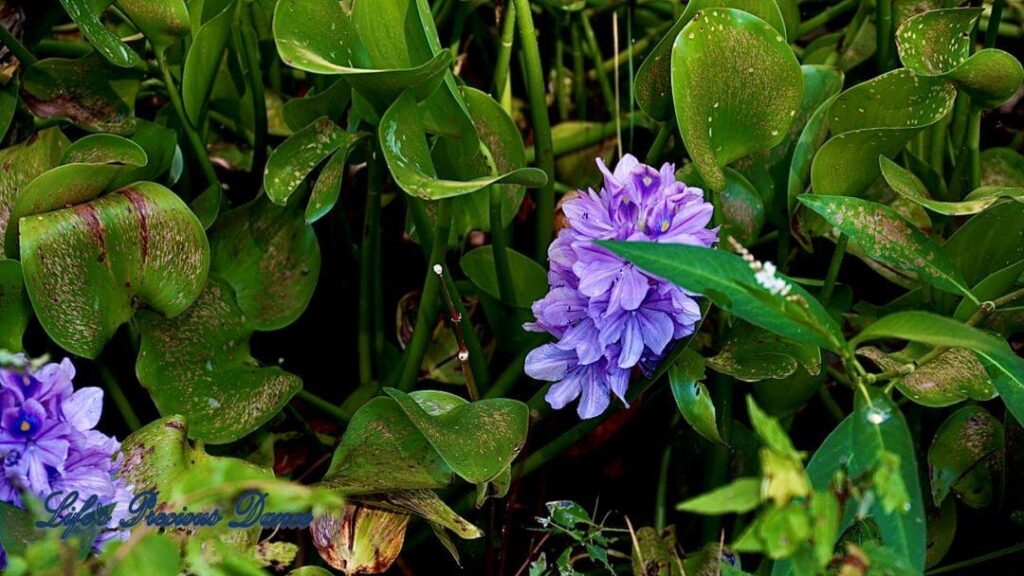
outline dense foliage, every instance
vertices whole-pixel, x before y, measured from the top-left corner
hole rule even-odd
[[[1018,0],[184,0],[0,0],[0,562],[10,574],[211,575],[404,573],[712,575],[1010,573],[1024,545],[1024,462],[1016,455],[1024,437],[1024,123],[1023,6]],[[55,512],[51,493],[96,495],[92,515]],[[125,526],[145,491],[158,491],[148,521]]]

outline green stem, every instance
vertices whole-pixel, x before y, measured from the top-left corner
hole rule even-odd
[[[547,174],[547,183],[537,191],[537,221],[535,241],[535,257],[538,262],[545,262],[547,249],[553,236],[554,196],[554,158],[552,138],[545,94],[545,82],[537,39],[537,33],[534,27],[529,0],[515,0],[517,22],[526,72],[528,99],[536,144],[539,167]]]
[[[342,423],[347,423],[350,418],[345,412],[333,404],[305,390],[300,390],[295,397],[305,402],[314,408]]]
[[[559,120],[563,121],[569,119],[569,100],[566,93],[564,67],[563,68],[564,56],[564,50],[563,27],[561,19],[556,19],[556,39],[554,62],[553,64],[555,73],[554,88],[554,97]]]
[[[655,165],[660,160],[665,146],[669,138],[671,137],[675,130],[674,120],[670,120],[662,123],[659,128],[657,135],[651,147],[648,151],[645,160],[648,165]]]
[[[1003,12],[1005,3],[1005,0],[993,0],[990,15],[985,32],[984,45],[985,48],[994,48],[997,42]]]
[[[844,233],[838,238],[826,277],[821,293],[820,300],[823,306],[827,306],[832,296],[837,278],[846,250],[849,237]]]
[[[404,358],[398,385],[401,390],[410,391],[415,387],[424,355],[434,328],[439,301],[440,279],[434,271],[435,266],[443,266],[450,232],[452,211],[451,199],[438,200],[437,219],[433,236],[433,241],[413,334],[404,354]]]
[[[654,526],[659,533],[665,528],[667,515],[666,504],[667,498],[668,484],[672,453],[672,442],[670,437],[663,451],[659,470],[658,481],[655,497]],[[678,411],[673,418],[673,422],[670,431],[674,429],[679,417]]]
[[[15,56],[19,60],[23,67],[27,67],[37,62],[37,58],[4,26],[0,24],[0,40]]]
[[[515,6],[511,0],[506,0],[503,16],[500,43],[498,47],[498,52],[494,80],[494,88],[492,94],[497,101],[501,101],[505,92],[506,86],[509,81],[509,72],[512,50],[514,43],[515,23],[516,19]]]
[[[570,34],[572,47],[573,67],[573,84],[575,95],[576,117],[582,119],[586,117],[586,111],[588,94],[588,90],[586,89],[584,55],[583,46],[579,30],[579,26],[574,26],[570,24]]]
[[[374,289],[372,263],[375,258],[372,237],[379,232],[379,215],[380,211],[379,192],[383,177],[382,157],[376,154],[369,164],[369,169],[362,241],[359,262],[359,288],[358,321],[359,329],[357,341],[360,386],[368,386],[372,380],[372,323],[372,306]]]
[[[977,189],[980,185],[980,142],[981,120],[981,109],[973,109],[969,118],[969,124],[966,144],[968,149],[969,157],[969,192]]]
[[[521,379],[524,372],[525,359],[528,353],[532,350],[532,346],[524,346],[524,348],[518,353],[494,382],[492,386],[484,393],[483,398],[505,397]]]
[[[618,121],[614,120],[601,124],[583,127],[572,132],[554,141],[554,155],[557,157],[589,147],[615,136],[617,131]],[[634,112],[626,115],[622,120],[627,123],[634,123],[646,128],[651,127],[644,120],[642,113]],[[533,162],[536,150],[532,147],[527,147],[526,154],[528,163]]]
[[[617,63],[620,68],[623,64],[627,63],[631,55],[635,57],[642,54],[657,41],[659,41],[673,24],[673,22],[667,22],[652,30],[649,34],[633,43],[629,47],[615,55],[603,61],[593,69],[587,72],[587,79],[592,80],[598,79],[599,70],[603,70],[606,73],[614,71]]]
[[[241,28],[241,37],[243,48],[243,56],[246,66],[245,72],[248,79],[252,98],[254,125],[253,163],[252,168],[255,173],[262,174],[266,160],[266,144],[268,132],[268,125],[265,93],[259,57],[259,51],[252,11],[251,3],[246,3],[244,11],[246,22]]]
[[[797,30],[796,38],[799,38],[840,16],[857,7],[861,0],[843,0],[843,1],[828,7],[816,15],[802,22]]]
[[[602,65],[602,58],[599,45],[595,34],[587,16],[584,12],[580,12],[579,18],[590,57],[594,63],[596,72],[596,78],[598,82],[604,103],[608,111],[610,119],[615,120],[618,115],[615,108],[615,99],[612,87],[607,72]]]
[[[893,9],[893,0],[876,0],[876,27],[877,57],[879,72],[883,73],[890,70],[894,67],[892,48],[894,43],[894,29],[892,7]]]
[[[709,455],[705,486],[705,491],[710,490],[724,485],[727,479],[731,454],[731,450],[728,446],[730,441],[733,403],[733,390],[735,381],[725,375],[717,374],[714,381],[712,394],[716,405],[716,409],[722,430],[722,438],[726,446],[716,445],[711,448]],[[721,516],[707,516],[702,520],[701,531],[703,541],[719,541],[722,520]]]
[[[216,172],[210,160],[204,143],[188,117],[182,103],[181,97],[170,70],[165,51],[158,51],[157,57],[167,91],[173,107],[206,180],[207,185],[220,185]]]
[[[449,320],[459,348],[458,353],[458,358],[461,364],[470,401],[476,401],[480,399],[479,386],[487,389],[490,385],[489,381],[490,377],[487,361],[473,325],[454,282],[449,274],[445,274],[442,268],[440,276],[442,291],[449,310]]]
[[[1023,551],[1024,551],[1024,543],[1019,543],[984,555],[934,569],[925,572],[925,576],[932,576],[936,575],[956,572],[965,568],[986,562]]]
[[[106,391],[110,396],[129,430],[133,432],[141,427],[141,422],[116,379],[106,366],[101,363],[96,363]]]

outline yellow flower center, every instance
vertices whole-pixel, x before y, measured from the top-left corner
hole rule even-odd
[[[23,420],[20,426],[20,430],[23,432],[27,432],[31,429],[31,425],[30,424],[27,420]]]
[[[668,220],[663,220],[660,227],[661,232],[665,232],[669,229],[670,223]]]

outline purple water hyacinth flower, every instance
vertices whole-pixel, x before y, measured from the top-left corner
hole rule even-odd
[[[75,389],[72,383],[75,373],[74,365],[66,359],[61,363],[46,364],[33,372],[26,370],[0,369],[0,501],[22,507],[22,492],[28,492],[43,500],[55,491],[78,491],[82,501],[95,494],[103,505],[115,503],[115,518],[123,516],[132,497],[131,490],[116,476],[120,465],[120,442],[94,429],[102,415],[103,391],[98,388]],[[112,538],[123,537],[123,532],[111,530],[100,534],[94,547]],[[0,561],[5,558],[0,547]]]
[[[712,246],[717,240],[717,229],[709,229],[714,207],[703,199],[703,191],[676,181],[674,165],[666,163],[658,170],[643,164],[631,155],[625,155],[611,172],[601,159],[596,160],[605,180],[601,191],[588,190],[562,204],[568,225],[549,246],[549,293],[532,305],[535,321],[524,325],[526,330],[550,333],[558,340],[531,351],[525,362],[526,373],[535,379],[554,382],[545,398],[557,410],[580,398],[576,412],[584,419],[599,416],[608,406],[612,393],[624,402],[630,376],[634,366],[648,374],[658,364],[673,342],[692,333],[700,315],[698,296],[643,271],[596,244],[595,240],[622,240]]]

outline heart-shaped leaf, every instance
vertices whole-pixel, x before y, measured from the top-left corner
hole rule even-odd
[[[798,62],[786,43],[784,35],[764,21],[748,13],[732,9],[711,9],[698,12],[676,38],[672,54],[672,89],[677,122],[687,150],[704,179],[713,190],[722,190],[726,184],[722,167],[746,155],[773,147],[784,139],[801,103],[803,80]]]
[[[930,407],[944,407],[970,399],[981,401],[990,400],[996,396],[996,392],[985,370],[984,366],[971,351],[961,348],[951,348],[915,370],[911,374],[894,380],[897,389],[908,398],[918,404]],[[883,370],[897,370],[913,363],[921,354],[910,354],[911,348],[891,355],[871,346],[857,349],[857,354],[871,359]]]
[[[813,296],[781,275],[777,276],[791,286],[792,299],[772,294],[756,281],[754,271],[746,261],[738,255],[719,250],[695,246],[638,242],[614,242],[602,241],[601,245],[653,275],[666,279],[685,289],[704,295],[724,310],[730,311],[740,318],[782,336],[834,351],[842,350],[844,339],[841,331],[829,314]]]
[[[283,206],[313,170],[338,149],[357,139],[357,135],[348,133],[325,117],[321,117],[308,126],[295,133],[273,151],[267,163],[264,173],[264,187],[268,198],[273,202]]]
[[[812,376],[821,372],[821,355],[819,349],[813,345],[784,338],[755,326],[740,324],[733,331],[722,346],[718,355],[707,359],[707,365],[718,372],[729,375],[746,382],[756,382],[767,379],[780,379],[790,376],[801,366]]]
[[[734,8],[751,14],[772,25],[778,32],[786,34],[786,25],[783,20],[783,16],[775,0],[698,0],[687,3],[683,13],[650,52],[638,70],[634,82],[634,88],[637,101],[642,110],[657,121],[666,121],[672,119],[673,113],[671,90],[671,59],[672,47],[681,30],[690,22],[698,11],[713,8]]]
[[[111,66],[97,54],[92,53],[75,60],[52,58],[38,61],[24,70],[21,79],[22,100],[33,114],[40,118],[65,118],[83,129],[94,132],[110,132],[116,134],[130,134],[134,129],[134,104],[139,85],[139,71]]]
[[[139,55],[122,41],[118,36],[101,22],[99,11],[94,10],[93,3],[88,0],[61,0],[62,6],[95,50],[111,63],[117,66],[128,68],[135,66],[141,61]],[[101,12],[107,3],[99,5]]]
[[[211,275],[202,293],[184,313],[169,319],[150,312],[139,312],[139,328],[142,338],[136,369],[139,380],[149,391],[160,413],[165,415],[182,414],[190,423],[189,436],[213,444],[228,443],[244,437],[274,416],[302,386],[300,378],[277,367],[262,367],[249,353],[249,339],[254,329],[236,301],[230,285]]]
[[[924,234],[905,220],[890,207],[858,198],[812,194],[798,197],[803,204],[820,215],[856,243],[862,252],[872,259],[904,271],[915,273],[923,280],[942,290],[964,295],[973,300],[977,299],[971,293],[966,281],[953,263],[945,257],[941,249]]]
[[[0,150],[0,254],[5,254],[5,240],[13,204],[25,186],[41,174],[58,165],[69,142],[59,128],[54,127],[38,132],[20,144]]]
[[[956,483],[975,467],[985,468],[988,461],[1001,459],[1004,448],[1004,425],[983,407],[974,405],[962,408],[948,417],[938,430],[928,450],[928,460],[931,483],[931,493],[936,505],[940,505]],[[993,480],[989,474],[988,481],[990,485]]]
[[[919,131],[933,124],[948,114],[952,107],[956,92],[949,83],[941,79],[916,76],[907,69],[898,69],[860,84],[840,94],[831,107],[827,119],[833,136],[818,151],[814,158],[811,170],[812,189],[815,194],[850,196],[860,196],[879,177],[878,155],[893,157]]]
[[[0,349],[14,352],[23,351],[22,338],[31,317],[31,306],[25,291],[21,266],[18,261],[0,259],[0,316],[3,320],[0,324]]]
[[[190,33],[190,19],[188,9],[184,0],[115,0],[117,6],[145,36],[158,52],[162,51],[171,44]]]
[[[508,467],[525,444],[529,421],[528,409],[524,403],[507,399],[489,399],[462,405],[435,415],[430,414],[412,398],[399,390],[388,388],[385,392],[395,400],[411,421],[455,473],[471,483],[480,484],[492,480]]]
[[[140,182],[86,203],[25,219],[21,224],[21,257],[28,293],[41,324],[53,340],[72,353],[91,358],[95,358],[120,325],[130,320],[139,304],[143,304],[169,316],[180,314],[195,300],[205,282],[209,264],[209,247],[202,227],[185,204],[172,192],[154,183]]]
[[[696,352],[687,347],[669,368],[668,375],[670,385],[677,407],[684,418],[699,434],[713,442],[724,444],[718,429],[716,410],[706,386],[701,382],[705,377],[705,360]]]
[[[437,200],[472,193],[494,184],[515,184],[538,188],[546,183],[547,179],[545,172],[535,168],[520,168],[501,175],[496,175],[464,181],[442,180],[437,178],[419,109],[410,92],[405,92],[395,101],[382,118],[379,128],[379,136],[385,158],[397,184],[408,194],[428,200]]]
[[[234,290],[238,305],[244,313],[248,325],[257,330],[275,330],[290,324],[302,314],[311,299],[320,270],[320,248],[313,228],[305,223],[299,206],[295,204],[285,207],[277,207],[261,195],[251,202],[223,214],[210,231],[211,245],[211,271],[231,285]]]
[[[235,1],[227,3],[221,11],[203,24],[195,34],[185,59],[181,87],[183,105],[188,116],[194,126],[203,126],[208,99],[223,59],[223,55],[236,16]]]
[[[1007,198],[1024,201],[1024,188],[983,187],[974,191],[960,202],[944,202],[931,199],[927,189],[922,181],[914,174],[884,156],[880,156],[879,160],[882,174],[891,188],[903,197],[915,203],[938,213],[948,215],[965,215],[978,213]]]

